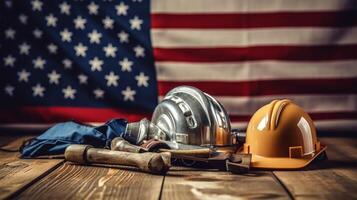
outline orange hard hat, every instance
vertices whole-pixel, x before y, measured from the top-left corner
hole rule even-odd
[[[252,158],[251,167],[255,168],[278,169],[295,169],[305,167],[319,155],[325,151],[326,147],[320,144],[317,138],[315,125],[310,117],[305,111],[290,100],[285,99],[283,100],[275,100],[259,109],[252,117],[248,125],[247,130],[246,142],[241,150],[244,153],[248,153],[252,154]]]

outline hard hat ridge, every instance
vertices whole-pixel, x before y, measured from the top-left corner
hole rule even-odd
[[[271,119],[270,122],[270,127],[269,125],[270,130],[274,130],[278,125],[280,115],[285,106],[287,106],[290,102],[291,104],[291,100],[285,99],[283,100],[275,100],[271,102],[272,105],[270,111],[270,115],[269,115]]]

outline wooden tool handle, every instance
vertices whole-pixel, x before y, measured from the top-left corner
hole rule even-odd
[[[117,164],[122,165],[133,166],[137,167],[141,170],[147,172],[158,174],[165,173],[170,168],[171,164],[171,154],[167,152],[161,153],[153,153],[149,152],[145,153],[135,153],[116,151],[107,150],[107,149],[94,148],[88,145],[70,145],[65,152],[65,156],[66,160],[73,162],[84,164],[92,163],[111,164]]]
[[[177,149],[179,150],[173,149],[159,149],[159,152],[170,152],[174,158],[177,154],[177,156],[190,156],[205,157],[209,157],[211,150],[208,148],[203,148],[201,149],[197,149],[183,150]]]
[[[129,142],[124,139],[120,137],[117,137],[113,139],[111,143],[111,150],[122,151],[128,152],[139,153],[148,152],[148,150],[142,147],[130,144]]]

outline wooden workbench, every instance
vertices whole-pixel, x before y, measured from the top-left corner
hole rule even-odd
[[[357,199],[357,138],[329,137],[320,137],[321,142],[328,146],[328,161],[317,163],[308,170],[292,171],[254,171],[245,175],[234,175],[227,172],[212,170],[202,170],[190,168],[173,168],[164,176],[152,175],[135,171],[134,169],[117,166],[107,167],[85,166],[75,165],[59,159],[18,159],[18,152],[10,152],[0,151],[0,199],[8,198],[13,199],[128,199],[208,199],[219,200],[244,198],[261,199],[269,198],[274,199]],[[28,136],[11,137],[2,135],[0,139],[0,145],[7,149],[16,149]]]

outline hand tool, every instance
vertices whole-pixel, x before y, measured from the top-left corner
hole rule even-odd
[[[229,171],[233,173],[245,173],[249,170],[250,166],[251,154],[235,154],[234,151],[224,150],[226,151],[218,151],[215,149],[210,148],[190,149],[184,149],[186,150],[178,149],[173,149],[163,148],[166,141],[154,140],[150,140],[143,144],[143,146],[138,146],[131,144],[127,141],[122,138],[118,137],[113,140],[111,144],[111,149],[118,151],[136,152],[136,153],[152,151],[165,152],[170,152],[172,157],[172,158],[193,161],[193,162],[197,161],[206,163],[215,168]]]
[[[184,149],[173,149],[169,148],[172,147],[166,143],[169,141],[154,140],[150,140],[146,142],[141,146],[134,145],[130,143],[124,139],[120,137],[117,137],[112,140],[111,145],[111,150],[130,152],[134,153],[153,152],[170,152],[171,156],[175,158],[175,155],[180,156],[180,155],[189,156],[204,157],[208,157],[212,150],[208,148],[204,148]]]
[[[102,164],[114,164],[132,166],[138,167],[142,171],[151,173],[156,174],[162,174],[168,171],[171,166],[171,153],[167,152],[159,153],[147,152],[139,154],[140,153],[132,153],[128,152],[107,150],[108,149],[94,148],[89,145],[71,145],[66,148],[65,155],[65,159],[69,161],[81,164],[99,163]]]

